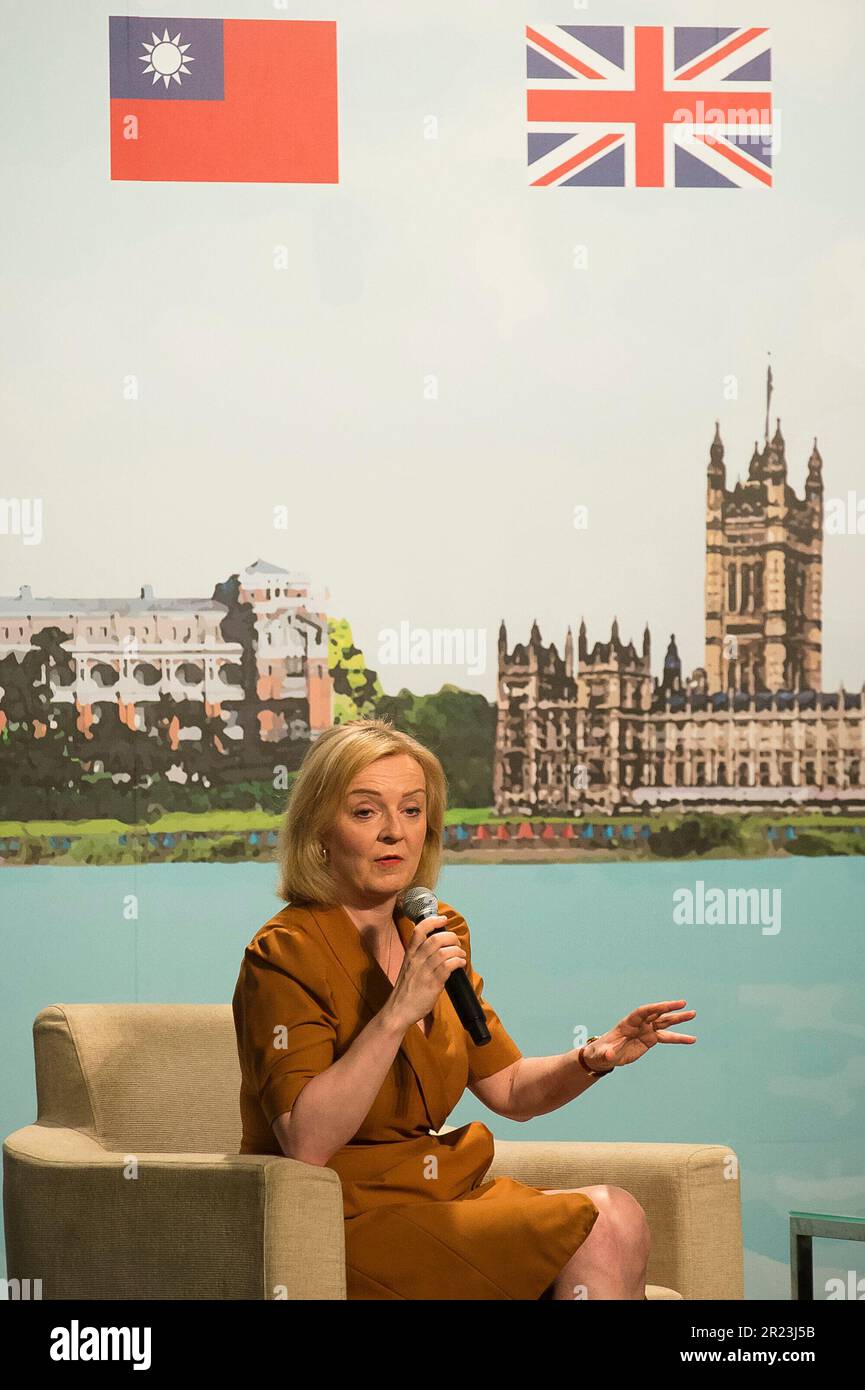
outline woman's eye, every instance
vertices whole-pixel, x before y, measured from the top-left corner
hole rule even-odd
[[[406,808],[407,810],[415,813],[420,814],[421,808],[417,806],[414,806]]]
[[[371,808],[360,808],[354,811],[354,816],[362,818],[366,818],[368,814],[372,814]]]

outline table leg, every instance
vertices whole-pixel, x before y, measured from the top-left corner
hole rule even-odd
[[[791,1298],[795,1301],[814,1301],[813,1280],[813,1262],[812,1239],[810,1235],[794,1233],[791,1237]]]

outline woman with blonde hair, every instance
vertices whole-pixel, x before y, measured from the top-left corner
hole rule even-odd
[[[241,1074],[242,1153],[275,1153],[336,1170],[344,1201],[347,1289],[349,1299],[643,1299],[650,1237],[643,1208],[626,1190],[603,1184],[568,1190],[540,1190],[508,1177],[484,1178],[495,1154],[492,1132],[478,1121],[438,1134],[466,1087],[494,1113],[522,1122],[565,1105],[617,1066],[634,1062],[656,1043],[696,1041],[667,1027],[695,1013],[670,1013],[685,1000],[643,1006],[582,1048],[549,1057],[524,1057],[483,994],[483,978],[473,969],[468,924],[456,909],[440,901],[438,915],[415,924],[403,911],[403,897],[412,886],[435,887],[441,864],[447,781],[437,756],[381,719],[362,719],[329,729],[309,748],[295,781],[280,830],[278,896],[287,904],[257,931],[244,953],[233,1001]],[[451,973],[463,968],[477,994],[491,1039],[474,1043],[443,988]]]

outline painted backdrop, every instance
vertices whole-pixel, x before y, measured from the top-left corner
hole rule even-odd
[[[5,6],[4,135],[12,197],[5,221],[2,401],[7,452],[0,520],[0,854],[5,970],[3,1133],[33,1116],[31,1022],[55,1000],[229,998],[243,946],[273,909],[275,828],[305,749],[334,722],[382,714],[439,753],[451,788],[441,895],[466,912],[496,1005],[525,1052],[556,1052],[650,998],[688,997],[700,1043],[647,1059],[642,1078],[536,1121],[537,1136],[729,1142],[742,1159],[748,1296],[786,1298],[788,1210],[865,1214],[861,912],[865,826],[865,664],[860,424],[865,278],[861,181],[851,173],[850,134],[863,117],[857,62],[865,18],[856,0],[836,0],[830,25],[799,0],[735,10],[714,0],[635,0],[561,6],[471,3],[444,15],[381,0],[273,9],[186,4],[182,17],[87,1],[53,18],[50,44],[39,11]],[[858,1286],[861,1253],[817,1245],[818,1297]],[[207,979],[176,974],[175,935],[212,932]]]

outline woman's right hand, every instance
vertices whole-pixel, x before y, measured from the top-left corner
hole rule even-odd
[[[435,929],[446,925],[446,916],[427,917],[416,924],[407,945],[403,962],[388,1003],[394,1015],[406,1028],[426,1017],[432,1010],[450,974],[456,969],[467,965],[467,957],[455,932]]]

